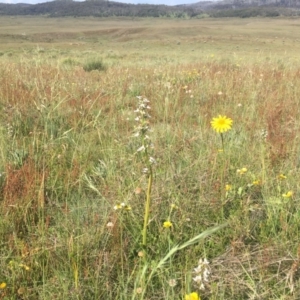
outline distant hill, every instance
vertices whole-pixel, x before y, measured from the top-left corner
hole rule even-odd
[[[78,17],[85,16],[92,16],[101,17],[114,16],[147,17],[145,16],[154,17],[160,17],[164,16],[171,17],[186,17],[184,16],[192,17],[200,13],[202,9],[190,7],[181,7],[161,5],[157,5],[139,4],[135,5],[116,2],[102,1],[87,1],[83,2],[63,1],[57,1],[47,2],[33,5],[27,4],[4,4],[0,3],[0,15],[45,15],[51,17],[76,16]]]
[[[247,7],[252,6],[250,7],[263,6],[284,7],[296,8],[300,8],[300,0],[223,0],[214,2],[210,1],[201,1],[196,3],[185,5],[187,6],[197,8],[195,7],[202,8],[217,8],[224,6]]]
[[[208,15],[210,17],[239,17],[244,18],[261,16],[259,17],[267,17],[290,16],[300,16],[300,0],[224,0],[215,2],[209,1],[203,1],[191,4],[179,5],[182,7],[187,7],[195,9],[199,9],[203,11],[204,15]]]
[[[47,2],[33,5],[24,3],[14,4],[8,4],[0,3],[0,15],[41,15],[51,17],[63,17],[67,16],[80,17],[90,16],[99,17],[119,16],[134,17],[158,17],[181,18],[225,17],[254,17],[258,16],[275,17],[280,15],[291,16],[300,15],[300,0],[227,0],[214,2],[212,1],[203,1],[196,3],[173,6],[161,5],[137,4],[127,4],[123,3],[99,0],[93,0],[82,2],[75,2],[71,0],[56,0],[58,1]]]

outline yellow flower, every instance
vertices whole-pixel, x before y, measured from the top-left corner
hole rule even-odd
[[[225,185],[225,190],[227,191],[231,190],[232,186],[228,184]]]
[[[239,169],[238,168],[237,173],[241,175],[245,174],[248,170],[246,169],[248,168],[243,167],[245,168]]]
[[[220,114],[217,118],[213,118],[211,122],[211,125],[214,130],[219,133],[222,133],[227,131],[231,129],[233,121],[232,120],[232,119],[228,118],[225,116],[221,116]]]
[[[166,221],[163,223],[163,227],[165,228],[169,228],[173,226],[173,225],[170,221]]]
[[[2,289],[6,288],[7,284],[4,282],[3,281],[0,285],[0,289]]]
[[[260,185],[260,181],[258,180],[256,180],[251,183],[254,185]]]
[[[192,293],[185,295],[185,300],[200,300],[200,298],[198,294],[199,293],[193,292]]]
[[[119,210],[123,209],[127,211],[130,211],[132,209],[130,205],[127,205],[123,202],[114,206],[114,210]]]
[[[283,197],[285,198],[289,198],[293,196],[293,192],[292,191],[288,191],[286,194],[282,194]]]
[[[24,264],[19,264],[20,267],[22,267],[27,271],[31,270],[29,269],[31,268]]]
[[[287,178],[284,174],[280,174],[279,176],[278,174],[278,178],[282,180],[286,179]]]
[[[118,204],[114,206],[114,210],[117,210],[122,209],[122,205],[120,204]]]
[[[131,206],[129,205],[125,205],[124,209],[128,211],[132,210]]]

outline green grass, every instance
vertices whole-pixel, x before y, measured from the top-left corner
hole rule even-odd
[[[90,61],[86,63],[83,65],[83,69],[88,72],[90,72],[94,70],[101,71],[105,71],[107,67],[105,65],[101,59],[99,60],[100,59],[96,60]]]
[[[238,19],[164,20],[159,24],[151,19],[130,20],[102,19],[81,19],[76,29],[69,19],[45,19],[46,25],[40,29],[35,26],[43,18],[19,18],[19,28],[8,18],[1,17],[1,30],[28,31],[29,38],[22,43],[2,34],[0,40],[6,39],[0,62],[0,232],[1,236],[0,269],[0,283],[6,283],[6,287],[0,290],[0,299],[183,299],[186,294],[197,291],[202,299],[299,299],[299,193],[299,116],[300,97],[299,32],[290,30],[299,20]],[[151,118],[149,136],[153,145],[145,155],[136,152],[143,141],[135,136],[137,96],[143,96],[149,100]],[[210,260],[211,275],[203,290],[199,290],[192,279],[200,258]],[[224,152],[220,136],[212,130],[210,120],[220,114],[233,119],[232,129],[224,134]],[[84,72],[86,61],[95,61],[99,56],[108,67],[105,72]],[[151,201],[146,243],[143,243],[142,235],[147,194]],[[149,193],[149,173],[143,173],[150,155],[154,157],[152,189]],[[124,202],[131,210],[114,210],[115,206]],[[172,222],[172,227],[164,229],[163,225],[166,220]],[[50,34],[55,41],[50,44],[44,41]],[[247,172],[240,174],[236,170],[247,167]],[[290,191],[294,193],[290,198],[283,197]],[[67,38],[63,33],[74,32]],[[49,28],[58,21],[57,28]]]

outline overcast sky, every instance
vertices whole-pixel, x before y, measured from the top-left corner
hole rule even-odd
[[[135,4],[139,3],[158,4],[175,5],[179,4],[183,4],[196,3],[200,1],[201,0],[113,0],[116,2],[131,3]],[[50,1],[42,0],[0,0],[0,3],[28,3],[33,4],[45,2],[49,2]]]

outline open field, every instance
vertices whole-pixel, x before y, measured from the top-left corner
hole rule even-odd
[[[235,63],[241,60],[252,61],[261,63],[273,58],[290,62],[292,64],[299,61],[300,38],[298,29],[300,25],[300,19],[210,19],[194,20],[134,19],[60,18],[62,19],[29,17],[0,17],[0,33],[1,51],[23,58],[29,51],[29,58],[33,50],[41,48],[46,51],[42,58],[55,62],[67,57],[74,58],[79,61],[83,61],[90,56],[100,56],[106,59],[108,63],[120,65],[140,64],[145,66],[164,62],[178,64],[206,60],[212,56],[218,61],[227,59]]]
[[[300,299],[300,246],[299,161],[300,58],[300,19],[206,19],[196,20],[63,18],[0,17],[0,187],[0,299],[83,299],[146,299],[199,299],[191,292],[198,293],[202,300],[295,300]],[[220,115],[233,119],[228,131],[221,134],[212,129],[211,120]],[[200,259],[208,259],[210,273],[204,271],[206,265],[196,268]]]

